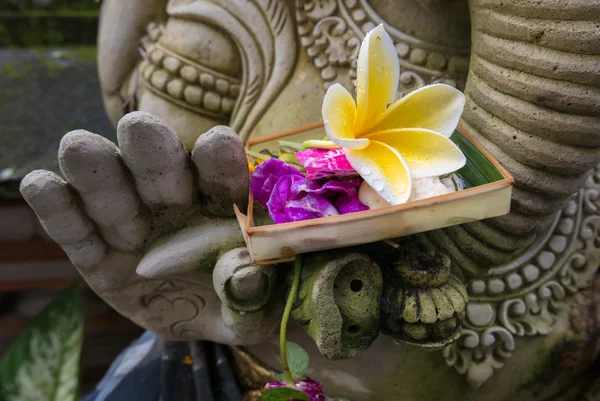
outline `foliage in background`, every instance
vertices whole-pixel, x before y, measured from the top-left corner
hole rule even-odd
[[[51,46],[80,45],[90,45],[96,43],[100,2],[93,0],[9,0],[0,3],[0,47],[28,47]]]
[[[32,322],[9,348],[0,361],[0,401],[76,401],[79,382],[83,336],[83,317],[80,290],[74,286],[59,294]]]

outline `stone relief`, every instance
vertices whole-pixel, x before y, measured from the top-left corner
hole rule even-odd
[[[552,331],[557,313],[569,307],[569,301],[596,273],[600,256],[599,232],[600,228],[600,166],[597,166],[584,188],[570,198],[565,208],[558,212],[552,225],[520,256],[510,263],[492,268],[484,279],[469,279],[466,284],[470,294],[463,331],[459,340],[442,351],[447,364],[454,367],[459,373],[464,375],[472,386],[479,387],[490,378],[495,369],[500,369],[515,350],[514,336],[544,335]]]
[[[288,6],[284,1],[254,0],[243,5],[228,1],[221,0],[215,2],[197,1],[189,3],[173,1],[168,4],[167,12],[170,17],[184,18],[213,26],[225,32],[235,40],[243,65],[240,89],[235,104],[231,107],[229,124],[245,141],[254,126],[288,80],[295,65],[296,55],[296,42],[293,21]],[[217,103],[216,96],[210,96],[215,98],[207,103],[215,108]],[[203,103],[206,102],[207,93],[203,98]]]
[[[231,116],[237,99],[240,93],[240,80],[236,77],[227,75],[193,61],[168,49],[165,45],[158,43],[165,25],[159,25],[153,22],[147,28],[148,35],[142,40],[144,59],[139,67],[142,82],[146,88],[156,94],[189,110],[218,120],[227,121]]]
[[[394,41],[401,66],[400,84],[398,91],[400,95],[430,83],[442,82],[464,90],[466,72],[468,68],[469,49],[453,49],[424,41],[401,31],[386,23],[366,0],[296,0],[296,13],[297,27],[301,43],[314,65],[320,72],[326,88],[338,81],[348,88],[353,87],[353,82],[356,77],[356,60],[361,41],[365,33],[382,23]]]
[[[351,89],[356,75],[356,57],[364,32],[383,22],[394,41],[402,69],[399,94],[439,80],[466,91],[468,102],[462,124],[516,177],[511,214],[502,218],[427,234],[423,239],[443,250],[462,271],[469,299],[462,333],[457,341],[442,351],[447,364],[454,367],[474,387],[480,387],[517,352],[515,338],[551,334],[558,313],[571,307],[576,294],[594,274],[599,264],[598,226],[599,166],[589,178],[587,170],[598,162],[597,75],[593,74],[598,52],[595,42],[578,40],[579,35],[593,37],[597,8],[582,3],[565,11],[550,4],[516,1],[470,0],[475,38],[471,49],[442,46],[410,35],[385,22],[367,0],[295,0],[295,25],[291,2],[260,0],[244,2],[221,0],[171,1],[165,9],[171,22],[192,21],[233,38],[238,53],[228,61],[243,63],[239,71],[225,73],[161,40],[170,27],[158,18],[147,27],[137,84],[179,109],[209,118],[211,123],[228,122],[245,140],[289,81],[301,51],[320,74],[319,86],[325,88],[337,81]],[[179,239],[192,237],[203,231],[207,223],[187,220],[199,211],[173,198],[173,181],[165,178],[144,188],[143,168],[150,168],[139,160],[128,165],[135,177],[137,187],[107,158],[101,162],[117,179],[109,182],[126,206],[112,217],[94,210],[91,198],[107,188],[87,188],[88,171],[69,170],[70,158],[64,158],[67,182],[38,172],[25,181],[24,193],[55,240],[65,248],[88,282],[122,313],[168,338],[204,338],[222,342],[241,343],[241,337],[260,328],[249,341],[260,341],[271,332],[276,322],[266,301],[250,314],[215,283],[247,282],[245,296],[256,295],[258,278],[272,274],[265,271],[230,271],[219,278],[217,272],[189,275],[189,267],[150,263],[147,245],[155,241],[157,231],[169,237],[179,230],[185,231]],[[97,155],[118,154],[116,150],[87,137],[79,150],[92,149]],[[55,191],[67,200],[50,205],[36,203],[36,196],[43,191]],[[57,215],[67,213],[76,227],[61,237]],[[83,211],[67,194],[72,185],[91,206]],[[567,29],[546,29],[547,18],[563,21]],[[163,214],[173,217],[177,207],[187,211],[167,225]],[[209,251],[203,265],[209,271],[217,261]],[[178,175],[183,162],[160,168]],[[233,235],[228,249],[243,245],[243,240]],[[95,231],[90,219],[97,223],[106,244]],[[121,152],[127,160],[131,151],[121,145]],[[193,188],[189,176],[181,187]],[[142,294],[133,303],[129,292]],[[159,196],[151,198],[153,184]],[[149,176],[158,178],[159,167]],[[137,201],[138,193],[148,210]],[[119,221],[123,214],[133,218]]]

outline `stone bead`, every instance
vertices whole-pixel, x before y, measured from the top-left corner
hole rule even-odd
[[[155,49],[151,51],[150,58],[155,64],[160,64],[162,60],[164,57],[164,52],[159,49]]]
[[[218,93],[222,95],[226,95],[228,92],[229,88],[229,84],[226,80],[222,79],[217,79],[215,83],[215,87]]]
[[[163,62],[163,65],[165,69],[173,73],[177,72],[181,65],[181,62],[177,59],[173,57],[166,57]]]
[[[446,67],[447,63],[446,59],[442,54],[431,52],[427,58],[427,66],[432,69],[440,70]]]
[[[214,88],[214,78],[211,74],[207,73],[202,73],[200,76],[200,83],[203,88],[209,90]]]
[[[475,294],[483,294],[486,288],[485,282],[481,280],[473,280],[475,281],[471,282],[471,291]]]
[[[505,286],[504,282],[499,279],[493,279],[489,281],[489,286],[488,288],[491,294],[498,294],[503,292],[505,288]]]
[[[167,92],[172,96],[176,98],[182,98],[183,96],[183,92],[184,84],[182,80],[177,78],[168,82],[167,87]]]
[[[144,68],[142,74],[144,78],[144,79],[149,80],[153,72],[155,71],[156,67],[154,64],[148,64],[145,69]]]
[[[188,103],[192,105],[197,106],[201,105],[202,101],[203,91],[201,87],[195,86],[190,85],[186,87],[183,94],[184,94],[184,98]]]
[[[167,71],[162,69],[158,69],[152,74],[151,78],[151,82],[154,87],[160,90],[164,90],[167,82],[169,80],[170,76],[170,75]]]
[[[556,259],[556,256],[551,252],[547,251],[543,251],[536,258],[540,267],[545,270],[549,269],[553,266]]]
[[[354,10],[352,13],[352,18],[359,23],[364,21],[366,17],[366,12],[362,9],[359,8],[359,9]]]
[[[227,97],[223,97],[221,103],[221,109],[224,113],[228,114],[232,113],[233,109],[235,105],[235,100]]]
[[[376,27],[374,23],[370,22],[368,22],[362,25],[362,29],[364,33],[367,33],[372,30]]]
[[[410,51],[410,47],[405,43],[399,43],[395,45],[396,50],[399,56],[403,58],[407,56],[408,55]]]
[[[234,84],[230,86],[230,88],[229,93],[231,97],[236,98],[239,96],[240,92],[240,85]]]
[[[181,68],[180,73],[181,77],[187,81],[191,83],[195,83],[198,78],[198,73],[197,69],[191,66],[185,66]]]
[[[523,283],[523,281],[520,275],[516,273],[513,273],[507,277],[507,281],[508,287],[512,290],[514,290],[520,287]]]
[[[427,58],[427,53],[425,50],[421,49],[413,49],[410,53],[410,61],[415,64],[420,65],[424,64]]]
[[[207,92],[204,96],[203,101],[203,105],[207,110],[215,112],[219,111],[220,107],[220,102],[221,98],[220,97],[217,93],[211,92]]]
[[[534,265],[530,264],[523,269],[523,273],[528,282],[532,282],[538,279],[540,272],[538,268]]]

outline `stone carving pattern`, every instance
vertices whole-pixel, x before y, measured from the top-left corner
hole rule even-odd
[[[192,61],[166,48],[157,42],[162,33],[163,27],[153,22],[149,24],[147,31],[148,35],[143,39],[143,60],[139,67],[142,82],[146,88],[155,94],[194,112],[224,121],[230,117],[240,92],[240,81],[235,77],[231,77]]]
[[[457,342],[445,348],[442,352],[447,364],[454,367],[461,374],[466,374],[470,385],[480,387],[513,353],[515,336],[545,335],[552,330],[558,312],[568,307],[568,301],[595,273],[598,268],[597,261],[600,251],[600,164],[587,181],[586,186],[571,198],[563,210],[558,213],[552,226],[521,256],[509,264],[491,269],[485,279],[471,279],[467,281],[470,297],[463,333]]]
[[[282,1],[256,0],[240,3],[232,0],[198,1],[185,3],[169,2],[166,10],[169,17],[185,19],[214,27],[230,36],[235,43],[243,66],[241,79],[228,76],[186,58],[169,49],[166,43],[157,43],[162,31],[155,22],[148,27],[148,36],[144,39],[147,59],[140,66],[141,78],[148,89],[157,95],[186,109],[211,117],[228,124],[246,141],[250,133],[263,114],[272,103],[290,78],[296,64],[297,44],[291,12],[288,3]]]
[[[356,60],[361,41],[365,33],[381,23],[385,25],[395,44],[401,67],[400,84],[398,90],[399,95],[424,85],[436,82],[442,82],[464,89],[468,60],[469,49],[451,49],[421,40],[406,34],[385,23],[365,0],[296,0],[296,11],[297,27],[302,45],[315,66],[320,72],[326,89],[336,81],[348,88],[353,87],[353,81],[356,77]]]
[[[202,334],[197,331],[186,326],[197,318],[206,306],[206,300],[198,294],[188,292],[173,280],[166,280],[159,283],[153,291],[141,297],[141,304],[147,311],[150,316],[160,313],[164,314],[165,309],[170,309],[187,312],[183,318],[179,314],[179,319],[171,324],[169,330],[172,336],[185,338],[202,337]]]

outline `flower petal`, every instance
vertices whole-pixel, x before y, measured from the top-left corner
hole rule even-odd
[[[414,179],[425,177],[432,177],[447,174],[456,171],[465,165],[466,159],[462,152],[451,140],[440,134],[431,130],[412,128],[396,129],[378,132],[367,136],[372,141],[382,142],[394,148],[397,152],[401,154],[409,168],[411,175]]]
[[[388,202],[393,205],[404,203],[409,199],[411,193],[412,181],[407,165],[401,155],[393,148],[381,142],[371,141],[370,145],[365,149],[357,151],[353,150],[346,150],[346,155],[349,162],[359,173],[364,180],[380,195]]]
[[[357,93],[357,113],[355,125],[355,131],[359,138],[365,131],[366,126],[379,117],[394,100],[398,87],[400,70],[397,52],[391,39],[381,24],[367,33],[361,45],[358,58],[356,87]]]
[[[457,126],[465,104],[465,97],[463,93],[449,85],[443,84],[434,84],[415,90],[392,104],[382,116],[369,128],[369,132],[374,132],[392,129],[405,128],[423,128],[437,132],[447,137],[451,136]]]
[[[323,101],[322,112],[322,116],[325,123],[325,129],[330,140],[343,147],[354,149],[361,149],[369,145],[369,141],[364,139],[355,139],[354,128],[354,124],[356,113],[356,107],[353,99],[350,93],[340,84],[333,84],[327,91]]]

